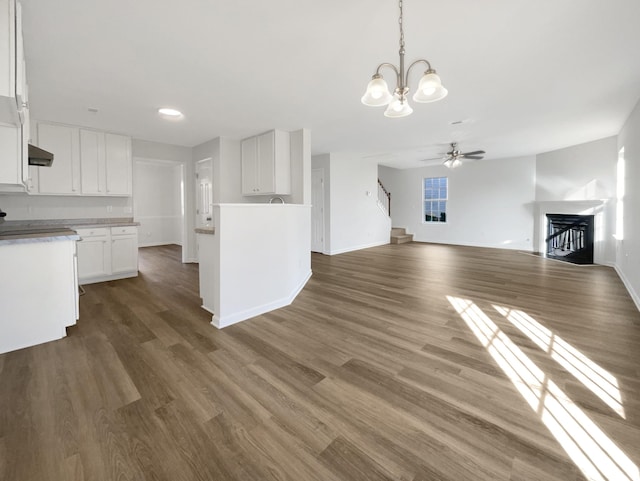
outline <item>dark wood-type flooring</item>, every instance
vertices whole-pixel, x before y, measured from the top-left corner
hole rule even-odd
[[[592,468],[604,479],[635,480],[640,459],[640,315],[612,268],[572,266],[512,251],[413,243],[379,247],[331,257],[313,254],[313,278],[291,306],[218,331],[209,324],[211,315],[200,308],[197,265],[181,265],[179,246],[140,249],[140,277],[86,286],[80,305],[80,320],[64,339],[0,356],[0,479],[8,481],[193,480],[378,481],[583,480]],[[596,458],[590,467],[578,467],[550,430],[554,426],[573,440],[576,458]],[[518,374],[524,365],[541,377],[539,389],[527,385],[529,374]],[[520,327],[504,313],[515,314]],[[558,410],[572,413],[565,420]]]

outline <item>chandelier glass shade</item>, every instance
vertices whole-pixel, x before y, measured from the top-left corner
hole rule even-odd
[[[426,64],[426,69],[412,98],[417,103],[428,103],[443,99],[448,93],[447,89],[443,86],[440,78],[429,62],[424,59],[414,61],[405,71],[404,64],[405,49],[403,25],[403,2],[399,0],[400,18],[399,16],[400,33],[399,68],[390,63],[383,63],[378,66],[360,101],[365,105],[374,107],[387,106],[384,115],[391,118],[405,117],[414,112],[408,102],[407,96],[409,92],[408,77],[411,70],[416,64]],[[392,95],[386,82],[380,72],[385,67],[394,71],[396,75],[396,86]]]

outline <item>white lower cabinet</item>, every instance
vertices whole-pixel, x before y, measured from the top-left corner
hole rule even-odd
[[[120,227],[118,228],[112,228],[111,236],[111,273],[116,274],[129,273],[135,271],[137,274],[138,250],[137,227]]]
[[[111,255],[110,228],[96,228],[94,229],[76,229],[76,232],[80,235],[81,239],[77,244],[78,266],[78,273],[79,281],[82,283],[89,279],[108,277],[111,273]]]
[[[122,226],[118,227],[80,228],[75,229],[82,239],[78,243],[78,275],[80,284],[86,284],[137,276],[138,272],[137,231],[137,226]]]

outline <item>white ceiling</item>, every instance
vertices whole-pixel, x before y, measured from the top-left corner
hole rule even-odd
[[[25,46],[33,117],[121,132],[143,139],[192,147],[217,136],[242,138],[274,128],[293,130],[305,127],[311,129],[313,153],[356,152],[387,165],[402,167],[426,165],[416,161],[446,151],[448,142],[458,140],[462,151],[485,149],[489,158],[531,155],[617,134],[640,96],[640,2],[636,0],[454,0],[448,1],[404,0],[407,63],[420,58],[429,59],[450,93],[441,103],[413,104],[414,114],[402,119],[385,119],[382,108],[365,107],[359,100],[378,63],[398,61],[398,7],[395,0],[134,0],[23,0]],[[155,111],[163,105],[180,109],[186,117],[180,122],[161,120]],[[415,88],[421,72],[413,71],[409,85]],[[466,123],[452,127],[449,122],[468,119]]]

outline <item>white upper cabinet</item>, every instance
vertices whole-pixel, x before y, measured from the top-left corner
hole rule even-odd
[[[242,165],[242,191],[243,195],[255,195],[257,189],[256,180],[258,175],[257,170],[258,169],[257,162],[257,137],[252,137],[242,141],[241,147]]]
[[[249,138],[242,141],[242,187],[243,195],[266,195],[277,194],[286,195],[291,193],[291,174],[290,155],[289,132],[274,130],[258,136]]]
[[[37,126],[37,145],[41,148],[54,154],[54,159],[51,167],[37,167],[37,192],[41,194],[60,194],[75,195],[81,193],[80,170],[80,153],[79,128],[40,122]]]
[[[31,167],[30,192],[36,194],[42,194],[118,196],[132,196],[132,164],[131,137],[88,129],[44,122],[37,122],[37,145],[55,155],[52,167]]]
[[[128,196],[132,195],[132,165],[131,138],[125,136],[107,133],[105,137],[106,188],[107,195],[121,195]]]
[[[18,61],[17,55],[16,14],[16,5],[15,0],[0,0],[0,30],[2,33],[0,36],[0,122],[7,124],[18,125],[16,94],[16,70],[18,64],[22,68],[22,60]]]
[[[88,195],[128,196],[132,195],[132,166],[131,143],[130,137],[90,130],[80,129],[80,153],[82,176],[82,193]]]
[[[29,114],[28,109],[26,70],[22,37],[21,18],[21,4],[13,0],[0,0],[0,192],[23,191],[28,175]]]
[[[106,195],[106,177],[105,154],[105,140],[104,133],[96,131],[81,129],[80,134],[81,181],[82,194],[89,194]]]

